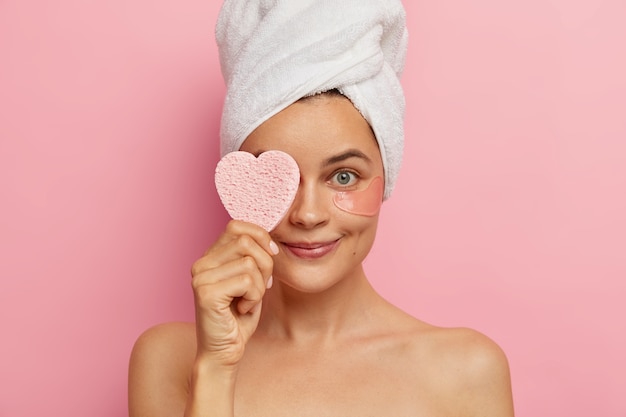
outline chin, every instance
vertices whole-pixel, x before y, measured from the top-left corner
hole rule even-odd
[[[341,268],[337,268],[336,263],[328,263],[328,265],[321,265],[317,263],[312,263],[308,265],[293,265],[282,267],[275,267],[273,275],[276,280],[296,291],[309,294],[324,292],[342,283],[346,283],[364,274],[360,262],[353,265],[345,265]]]
[[[273,276],[277,280],[282,284],[296,291],[309,294],[317,293],[321,293],[335,285],[341,279],[333,279],[324,271],[317,268],[299,268],[295,271],[292,269],[285,271],[277,270],[275,269]]]

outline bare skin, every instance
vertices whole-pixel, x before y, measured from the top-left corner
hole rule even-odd
[[[130,417],[229,416],[404,416],[513,417],[509,370],[504,354],[494,342],[474,330],[438,328],[415,319],[388,303],[370,286],[361,265],[373,243],[379,216],[361,216],[338,210],[331,198],[338,191],[358,190],[383,173],[380,153],[368,124],[346,98],[325,95],[295,103],[260,126],[245,141],[242,149],[256,154],[274,148],[291,154],[299,164],[302,180],[293,206],[271,234],[252,224],[231,221],[222,235],[192,267],[197,323],[171,323],[151,328],[138,339],[131,356],[129,379]]]

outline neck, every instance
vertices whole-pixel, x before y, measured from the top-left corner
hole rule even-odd
[[[267,291],[263,304],[263,310],[258,330],[274,337],[282,338],[295,343],[303,342],[310,343],[314,341],[322,343],[337,339],[338,335],[348,335],[358,332],[361,327],[367,324],[367,319],[373,306],[383,300],[372,288],[362,270],[349,279],[345,279],[321,292],[311,293],[300,292],[279,282],[275,282],[274,287]]]

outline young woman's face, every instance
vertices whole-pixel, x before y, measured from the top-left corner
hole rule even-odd
[[[284,219],[271,233],[273,239],[281,248],[275,259],[273,277],[299,291],[308,292],[321,291],[352,275],[362,273],[361,263],[373,245],[378,219],[378,209],[382,200],[383,166],[377,143],[369,125],[348,99],[341,96],[322,95],[297,102],[271,118],[256,129],[242,145],[241,150],[257,154],[269,150],[280,150],[289,154],[295,159],[300,169],[301,180],[295,200]]]

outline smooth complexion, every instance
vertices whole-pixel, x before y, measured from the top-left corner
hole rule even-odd
[[[261,125],[246,139],[240,150],[258,155],[267,150],[280,150],[292,156],[300,168],[300,185],[294,201],[286,216],[270,234],[281,250],[274,258],[273,279],[275,284],[279,280],[286,286],[285,291],[295,290],[305,293],[315,293],[333,289],[335,285],[344,286],[351,280],[366,280],[361,264],[374,242],[379,215],[359,216],[339,208],[332,202],[338,193],[354,192],[365,189],[376,178],[384,177],[382,161],[376,140],[368,124],[345,97],[311,97],[290,106]]]

